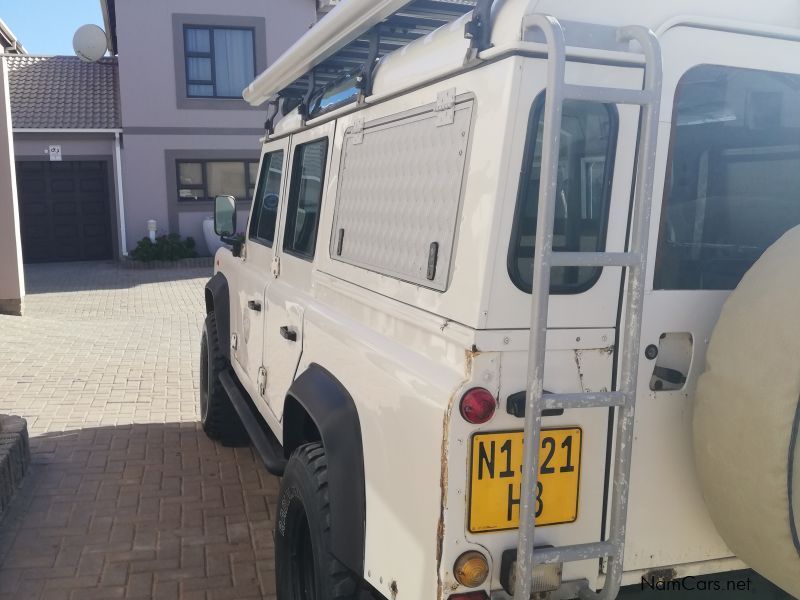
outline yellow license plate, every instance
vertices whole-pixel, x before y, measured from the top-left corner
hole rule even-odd
[[[519,508],[522,476],[523,431],[477,434],[472,437],[470,482],[469,529],[472,533],[513,529],[519,526]],[[558,429],[543,429],[540,436],[539,471],[535,502],[537,526],[574,522],[577,518],[582,432],[579,427]]]

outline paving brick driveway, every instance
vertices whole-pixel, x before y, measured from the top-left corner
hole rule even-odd
[[[198,425],[197,370],[204,284],[209,270],[125,270],[112,263],[72,263],[27,267],[26,317],[0,317],[0,413],[15,413],[28,419],[33,459],[31,471],[7,518],[0,525],[0,600],[122,598],[251,599],[274,598],[274,581],[271,509],[277,490],[277,480],[268,474],[249,449],[226,449],[208,441]]]

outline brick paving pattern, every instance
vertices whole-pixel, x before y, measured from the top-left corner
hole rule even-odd
[[[211,443],[198,425],[197,374],[200,331],[203,317],[203,286],[209,275],[207,269],[127,270],[108,262],[29,266],[26,270],[28,291],[23,318],[0,316],[0,412],[17,414],[28,419],[32,456],[31,471],[0,528],[0,600],[124,598],[235,600],[274,599],[272,517],[278,481],[267,473],[249,448],[230,449]]]

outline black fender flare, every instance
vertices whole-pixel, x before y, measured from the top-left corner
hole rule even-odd
[[[218,333],[221,343],[221,350],[226,358],[230,363],[230,345],[231,341],[230,330],[230,309],[229,288],[227,279],[222,273],[218,272],[208,281],[205,287],[205,293],[206,315],[214,310],[215,314]]]
[[[295,379],[287,394],[287,400],[291,397],[305,412],[313,422],[320,436],[327,455],[329,496],[331,513],[331,552],[344,565],[359,576],[363,576],[364,566],[366,522],[365,478],[363,446],[359,415],[351,395],[336,377],[320,365],[313,363]],[[293,451],[292,432],[292,415],[284,414],[284,446],[287,451]]]

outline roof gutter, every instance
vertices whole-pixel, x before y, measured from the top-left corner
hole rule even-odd
[[[6,53],[28,54],[26,50],[19,40],[15,36],[8,26],[0,18],[0,37],[2,37],[3,45]]]
[[[100,6],[102,12],[107,41],[107,45],[112,55],[117,55],[116,30],[116,18],[114,0],[100,0]]]
[[[244,99],[253,106],[259,106],[270,100],[283,89],[303,76],[346,44],[356,39],[372,28],[409,4],[413,0],[345,0],[338,5],[277,59],[273,64],[250,84],[243,92]]]
[[[124,131],[120,128],[109,128],[105,129],[101,128],[13,128],[11,133],[70,133],[93,134],[119,134]]]

